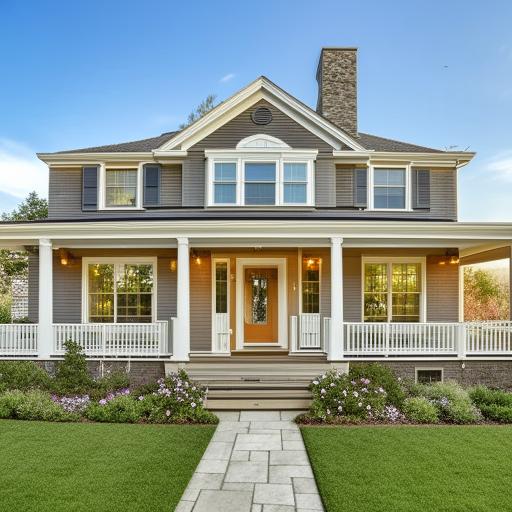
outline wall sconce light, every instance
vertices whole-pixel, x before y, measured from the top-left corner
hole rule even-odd
[[[196,265],[200,265],[201,263],[201,259],[198,253],[194,250],[193,252],[192,250],[191,256],[194,261]]]
[[[59,249],[58,254],[59,260],[61,265],[64,266],[68,266],[73,262],[73,258],[72,256],[67,250],[63,249]]]
[[[177,263],[175,259],[171,259],[169,264],[169,268],[171,272],[176,272],[177,268]]]

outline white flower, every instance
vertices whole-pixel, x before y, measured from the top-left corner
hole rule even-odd
[[[327,392],[326,391],[323,387],[321,390],[321,394],[323,395]]]
[[[359,395],[357,391],[354,391],[353,394],[353,396],[357,398]]]
[[[358,405],[360,407],[362,407],[363,403],[362,405],[362,402],[359,402]]]
[[[314,380],[313,383],[314,385],[318,385],[319,383],[319,381],[318,380]]]

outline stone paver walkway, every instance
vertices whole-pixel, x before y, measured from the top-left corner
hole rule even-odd
[[[242,411],[218,413],[220,422],[216,431],[177,507],[175,512],[309,512],[324,511],[300,431],[292,420],[298,413],[291,411]]]

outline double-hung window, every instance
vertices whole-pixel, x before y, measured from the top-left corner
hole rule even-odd
[[[378,209],[406,209],[407,197],[407,179],[406,168],[383,168],[377,167],[373,169],[373,208]]]
[[[245,162],[244,167],[244,191],[245,205],[276,205],[276,162]]]
[[[134,207],[137,205],[138,173],[138,169],[106,169],[105,174],[105,206],[109,208],[116,207]]]
[[[283,202],[286,204],[306,204],[308,201],[307,193],[308,185],[308,172],[307,163],[303,162],[285,162],[283,168]]]
[[[363,314],[365,322],[420,322],[422,317],[422,302],[423,282],[422,271],[423,267],[421,262],[412,260],[389,261],[383,262],[373,260],[364,262],[363,291]]]
[[[236,204],[237,198],[237,166],[235,162],[216,162],[214,168],[214,181],[213,185],[214,189],[214,198],[215,204]]]
[[[149,262],[138,262],[84,261],[86,275],[84,275],[86,280],[85,285],[87,290],[86,321],[93,323],[149,323],[153,321],[154,311],[154,264]]]

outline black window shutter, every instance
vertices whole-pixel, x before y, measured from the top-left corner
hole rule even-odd
[[[144,197],[143,202],[144,206],[155,206],[159,205],[160,201],[160,165],[149,164],[144,166]]]
[[[92,167],[84,167],[82,171],[82,210],[98,210],[98,169],[97,165]]]
[[[415,183],[413,199],[415,200],[412,208],[430,208],[430,170],[426,169],[415,169]]]
[[[367,169],[360,168],[362,169],[354,169],[353,182],[354,207],[367,207]]]

